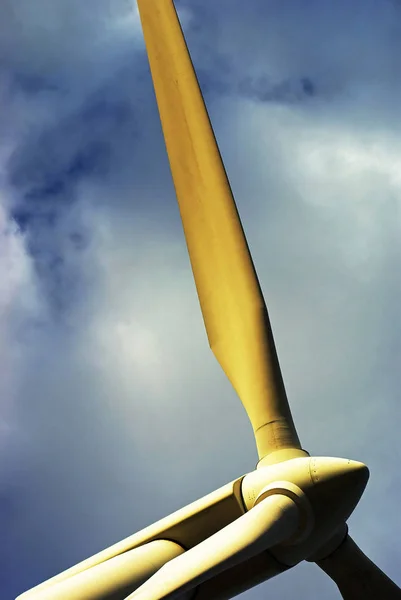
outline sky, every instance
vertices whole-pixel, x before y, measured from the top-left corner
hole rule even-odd
[[[0,598],[7,600],[254,468],[257,458],[251,427],[242,406],[209,349],[187,255],[135,4],[130,0],[1,0],[0,45],[0,496]],[[315,455],[344,457],[366,462],[372,474],[365,493],[349,524],[352,538],[400,586],[398,558],[401,554],[400,464],[401,254],[401,5],[395,0],[218,0],[176,0],[180,16],[268,306],[293,415],[303,447]],[[286,599],[339,598],[335,585],[314,565],[305,563],[242,595],[243,600]]]

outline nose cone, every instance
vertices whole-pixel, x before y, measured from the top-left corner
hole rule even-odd
[[[310,475],[314,485],[311,492],[313,499],[313,504],[318,513],[327,517],[329,512],[332,517],[340,518],[344,521],[347,520],[359,501],[366,486],[369,476],[369,469],[362,463],[346,459],[326,457],[318,457],[310,459]]]
[[[360,462],[346,459],[330,457],[312,457],[310,460],[310,473],[314,483],[335,479],[349,485],[362,485],[365,487],[369,477],[369,471],[366,465]]]
[[[314,520],[313,530],[306,540],[292,545],[283,545],[277,548],[273,552],[277,559],[285,564],[292,565],[312,555],[326,543],[341,527],[345,532],[345,523],[357,505],[366,486],[369,475],[368,468],[362,463],[345,459],[326,457],[310,457],[308,467],[308,484],[303,487],[312,509]]]
[[[339,458],[325,457],[312,457],[310,460],[310,473],[313,483],[319,486],[324,483],[332,483],[332,491],[337,491],[341,494],[353,493],[353,495],[359,492],[361,496],[369,477],[369,471],[366,465],[360,462],[356,461]]]

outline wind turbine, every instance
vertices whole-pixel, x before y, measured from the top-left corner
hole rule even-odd
[[[349,536],[346,522],[359,500],[368,481],[368,468],[361,463],[339,458],[311,457],[301,446],[289,408],[266,307],[215,138],[172,0],[137,0],[168,154],[194,277],[210,346],[241,400],[253,427],[259,458],[256,470],[245,475],[19,596],[19,600],[155,600],[174,598],[204,600],[228,599],[294,566],[303,560],[314,562],[334,580],[345,600],[401,600],[401,589],[366,557]]]

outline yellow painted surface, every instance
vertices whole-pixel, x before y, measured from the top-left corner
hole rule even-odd
[[[182,592],[191,592],[194,587],[207,581],[213,576],[222,573],[228,568],[235,566],[241,568],[242,562],[251,557],[256,556],[268,548],[291,538],[298,529],[300,514],[299,508],[294,500],[280,493],[274,493],[269,497],[264,499],[255,507],[193,548],[168,562],[126,600],[164,600],[181,597]]]
[[[92,569],[154,540],[171,540],[186,549],[191,548],[241,516],[245,511],[240,490],[242,477],[220,488],[136,533],[85,560],[26,592],[21,596],[21,600],[34,600],[41,598],[41,593],[54,586]],[[83,599],[87,600],[84,594]]]
[[[157,540],[118,555],[89,569],[82,571],[74,576],[55,582],[50,580],[47,585],[39,586],[20,596],[16,600],[124,600],[127,596],[155,574],[166,563],[184,552],[183,548],[177,544],[168,540]]]
[[[138,0],[138,4],[164,136],[194,276],[210,347],[242,401],[252,424],[260,458],[276,450],[287,448],[301,448],[290,412],[265,304],[220,154],[172,0]]]

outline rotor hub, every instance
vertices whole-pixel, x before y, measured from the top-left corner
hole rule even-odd
[[[292,566],[314,554],[340,531],[344,531],[344,525],[358,503],[367,483],[369,475],[368,468],[362,463],[346,459],[327,457],[297,458],[261,468],[245,476],[242,485],[242,493],[245,505],[248,510],[268,495],[275,493],[287,495],[297,503],[300,511],[300,528],[295,537],[270,550],[281,563]]]

